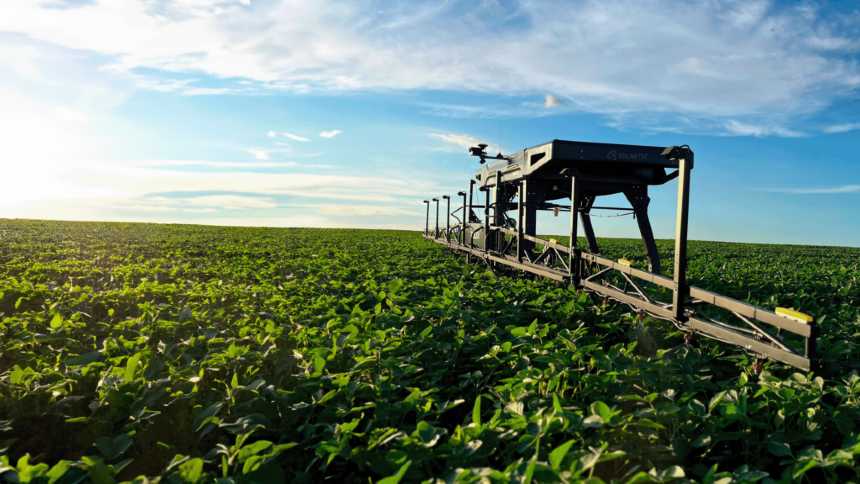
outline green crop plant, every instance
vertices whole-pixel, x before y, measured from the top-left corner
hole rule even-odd
[[[530,482],[579,481],[656,482],[857,481],[860,450],[860,283],[860,249],[691,242],[689,275],[694,284],[760,305],[797,307],[819,318],[823,369],[805,374],[774,362],[753,373],[753,356],[703,339],[688,345],[672,325],[630,314],[627,308],[547,281],[495,273],[406,231],[237,228],[165,225],[2,221],[0,225],[0,479],[11,482],[147,482],[316,482],[335,477],[356,482]],[[605,253],[645,264],[639,240],[606,240]],[[660,243],[664,257],[671,257],[671,244]]]

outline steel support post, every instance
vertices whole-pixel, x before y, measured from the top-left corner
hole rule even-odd
[[[805,339],[804,346],[804,353],[806,357],[810,362],[812,366],[811,370],[818,370],[818,358],[816,349],[818,332],[817,321],[810,322],[810,335]]]
[[[571,177],[571,201],[570,218],[569,263],[569,268],[571,280],[577,288],[580,284],[580,253],[577,244],[578,231],[577,229],[579,201],[581,197],[578,187],[577,178],[575,175]]]
[[[686,316],[684,310],[689,291],[686,275],[687,263],[687,240],[688,222],[691,161],[681,157],[678,161],[678,187],[675,230],[674,269],[673,277],[674,281],[673,302],[672,307],[675,319],[679,321],[686,321]]]
[[[485,196],[484,199],[484,222],[483,239],[484,241],[483,246],[483,250],[486,251],[489,249],[489,226],[490,228],[489,209],[490,199],[489,188],[485,186],[480,188],[484,191]]]
[[[429,235],[429,200],[424,200],[423,203],[425,204],[426,208],[425,226],[424,235]]]
[[[523,245],[524,237],[523,239],[524,204],[524,187],[525,181],[521,181],[518,186],[518,192],[517,196],[518,200],[517,207],[517,237],[516,242],[517,260],[522,263],[524,246]]]
[[[446,221],[446,237],[450,242],[451,234],[450,232],[451,228],[451,210],[450,205],[451,207],[450,197],[446,195],[444,197],[446,201],[446,210],[447,214]]]
[[[472,210],[473,204],[473,191],[475,182],[472,178],[469,183],[468,200],[468,209],[467,214],[464,215],[466,223],[470,223],[471,219]],[[473,248],[471,233],[469,237],[469,242],[468,246]]]
[[[505,204],[501,182],[502,176],[502,171],[496,171],[494,198],[494,225],[497,227],[503,227],[505,223]],[[493,248],[495,250],[501,250],[504,246],[504,233],[500,230],[496,230],[494,239]]]
[[[439,200],[440,199],[436,198],[431,199],[435,202],[436,221],[435,225],[434,238],[438,238],[439,232]]]
[[[527,178],[522,180],[523,188],[523,233],[533,237],[537,236],[536,230],[537,208],[537,195],[532,185]],[[523,250],[524,254],[533,250],[534,246],[533,242],[526,240],[523,243]]]
[[[467,219],[466,210],[466,192],[460,191],[462,192],[458,192],[458,195],[462,196],[461,224],[461,226],[459,233],[459,242],[461,245],[465,245],[465,235]]]

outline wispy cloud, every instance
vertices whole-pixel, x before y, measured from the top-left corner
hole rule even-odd
[[[285,131],[279,131],[269,130],[267,133],[267,137],[271,138],[284,137],[294,141],[301,142],[309,142],[310,139],[301,135]]]
[[[469,148],[485,142],[488,145],[487,152],[493,154],[504,151],[500,146],[489,143],[489,142],[468,134],[460,133],[429,133],[428,136],[442,142],[445,149],[460,148],[456,151],[461,151],[465,154]]]
[[[296,134],[288,132],[281,132],[281,136],[283,136],[294,141],[301,142],[309,142],[310,140],[309,138]]]
[[[803,132],[776,125],[756,124],[747,123],[734,120],[730,120],[724,124],[725,134],[737,136],[746,136],[763,137],[767,136],[788,137],[802,137],[807,135]]]
[[[417,221],[421,212],[419,208],[411,209],[396,206],[374,205],[354,205],[356,204],[342,205],[324,204],[318,206],[319,212],[326,215],[347,216],[395,216],[400,215],[415,216]]]
[[[241,195],[204,195],[202,196],[190,197],[182,200],[192,206],[199,207],[221,208],[230,210],[245,209],[264,209],[275,208],[279,205],[273,199],[265,197]]]
[[[337,136],[342,133],[342,131],[338,129],[334,129],[330,130],[325,130],[320,132],[319,135],[320,137],[329,139]]]
[[[766,0],[739,2],[681,2],[673,0],[603,2],[580,0],[561,10],[548,0],[509,3],[456,1],[419,9],[377,1],[346,3],[275,1],[249,7],[238,1],[203,2],[189,1],[153,9],[151,2],[124,1],[83,3],[65,9],[47,8],[41,2],[0,2],[0,31],[15,32],[52,45],[101,55],[110,71],[152,80],[149,88],[198,94],[283,90],[297,92],[343,90],[426,89],[541,96],[547,108],[555,103],[543,93],[552,92],[556,99],[574,100],[578,109],[605,114],[637,112],[679,114],[715,120],[740,119],[755,126],[776,111],[785,118],[783,126],[860,88],[860,66],[856,62],[857,41],[840,24],[838,13],[826,14],[813,6],[777,6]],[[735,126],[735,130],[755,136],[792,136],[793,128],[753,130]]]
[[[860,122],[854,122],[852,123],[847,123],[837,124],[826,126],[821,130],[825,133],[831,134],[844,133],[857,130],[860,130]]]
[[[794,188],[774,188],[763,190],[767,192],[805,195],[828,194],[839,194],[860,193],[860,184],[847,184],[849,185],[844,185],[828,187],[816,187]]]
[[[257,210],[277,208],[279,205],[273,198],[260,196],[228,194],[212,195],[170,196],[146,196],[134,201],[133,206],[140,208],[148,208],[152,210],[181,210],[192,209],[198,212],[203,209],[203,213],[220,210]]]
[[[431,115],[465,119],[477,118],[486,119],[525,118],[532,118],[548,116],[577,108],[573,103],[560,103],[548,108],[546,97],[540,98],[531,96],[523,100],[517,101],[506,97],[504,105],[498,102],[474,104],[458,103],[419,103],[423,113]],[[556,97],[556,101],[561,101]]]
[[[145,161],[134,164],[141,167],[166,168],[181,168],[185,167],[192,168],[221,169],[261,169],[284,168],[290,168],[299,166],[299,163],[292,161],[267,161],[247,162],[225,161],[193,160],[160,160],[156,161]]]
[[[429,136],[438,140],[439,140],[448,145],[452,145],[463,149],[464,152],[470,148],[483,142],[481,140],[471,135],[460,133],[430,133]]]
[[[55,164],[49,161],[28,163],[15,171],[16,186],[7,188],[9,197],[0,198],[0,217],[4,210],[25,204],[30,201],[38,201],[55,207],[61,205],[60,200],[91,200],[108,208],[114,200],[136,200],[162,193],[210,194],[215,193],[239,193],[259,197],[291,196],[330,201],[335,200],[387,203],[414,197],[416,193],[432,193],[439,190],[433,182],[417,182],[411,178],[363,176],[325,173],[319,174],[302,171],[259,171],[235,169],[227,171],[221,170],[191,171],[174,169],[187,163],[208,166],[239,166],[244,162],[212,161],[152,160],[146,161],[79,162],[72,164]]]

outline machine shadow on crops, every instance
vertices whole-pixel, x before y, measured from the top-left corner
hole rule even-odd
[[[565,283],[630,306],[634,311],[669,321],[688,335],[698,334],[740,347],[760,357],[770,358],[804,370],[814,368],[816,361],[815,349],[817,326],[810,316],[791,309],[780,308],[770,311],[687,284],[687,235],[691,174],[695,157],[689,146],[658,147],[555,140],[507,155],[488,155],[484,144],[470,148],[470,153],[480,159],[481,168],[469,182],[467,191],[458,192],[462,204],[451,211],[451,196],[443,195],[447,213],[444,228],[439,225],[440,198],[435,198],[435,226],[430,225],[430,200],[425,200],[426,214],[424,237],[493,266],[504,266]],[[648,271],[635,268],[626,259],[612,260],[601,255],[591,220],[592,210],[630,210],[635,216],[649,262]],[[661,185],[676,179],[678,184],[672,278],[661,275],[661,263],[648,215],[649,187]],[[567,245],[537,237],[537,212],[542,210],[569,214],[569,241]],[[596,204],[598,197],[623,193],[631,207],[609,207]],[[588,248],[578,247],[577,238],[580,222]],[[475,204],[475,186],[483,195],[483,204]]]

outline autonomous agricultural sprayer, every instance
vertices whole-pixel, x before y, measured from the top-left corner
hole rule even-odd
[[[481,168],[469,182],[467,190],[458,193],[462,203],[451,211],[451,196],[444,196],[446,215],[444,227],[439,222],[440,198],[427,199],[424,237],[467,255],[468,260],[481,260],[493,267],[505,267],[558,281],[628,305],[636,312],[669,321],[689,336],[698,334],[741,347],[757,356],[770,358],[801,369],[811,369],[815,363],[816,325],[810,316],[788,308],[780,308],[770,311],[687,284],[687,236],[691,171],[694,163],[693,151],[687,146],[660,147],[553,140],[509,155],[488,155],[484,144],[470,148],[470,153],[480,159]],[[634,213],[649,262],[647,270],[637,268],[627,259],[614,260],[601,256],[591,219],[592,212],[598,210],[622,210]],[[678,182],[672,278],[661,274],[661,263],[648,215],[649,187],[665,184],[676,178]],[[537,215],[539,211],[569,214],[569,242],[565,245],[554,240],[537,238]],[[598,197],[623,193],[630,207],[608,207],[597,204]],[[579,246],[577,238],[580,221],[588,249]],[[483,195],[483,204],[475,204],[475,186]],[[431,203],[435,204],[435,224],[431,226]]]

